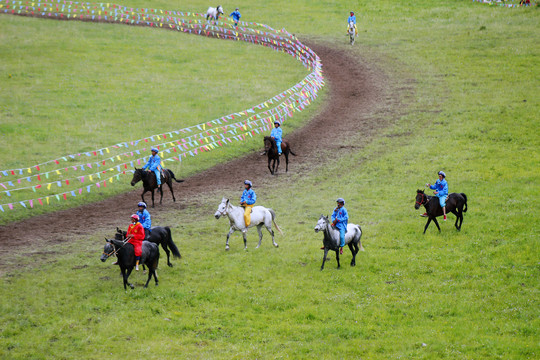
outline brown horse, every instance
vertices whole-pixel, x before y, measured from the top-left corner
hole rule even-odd
[[[149,191],[151,191],[152,197],[152,207],[154,207],[154,190],[157,188],[161,195],[160,200],[160,204],[162,204],[162,200],[163,194],[162,186],[158,186],[156,177],[154,171],[147,171],[140,169],[135,168],[132,180],[131,181],[131,185],[134,186],[137,182],[142,181],[143,185],[143,192],[141,195],[142,201],[145,202],[144,198],[144,194]],[[173,172],[169,169],[163,169],[161,176],[161,185],[165,183],[167,184],[172,194],[173,201],[175,201],[174,191],[172,185],[172,180],[174,180],[178,183],[184,182],[184,180],[177,180]]]
[[[265,136],[264,138],[265,152],[268,157],[268,168],[273,176],[278,170],[280,161],[279,159],[279,155],[275,139],[269,136]],[[282,153],[285,157],[286,163],[286,172],[288,172],[288,159],[289,153],[296,156],[292,151],[289,144],[286,140],[283,140],[281,144]],[[272,166],[270,165],[273,160]],[[277,160],[277,166],[275,165]]]
[[[443,215],[443,210],[437,197],[426,195],[423,190],[417,190],[415,209],[419,209],[420,205],[424,205],[428,218],[427,222],[424,229],[424,235],[431,221],[434,221],[440,233],[441,230],[437,221],[436,217]],[[453,213],[456,217],[455,228],[460,231],[463,220],[463,213],[467,211],[467,196],[463,193],[450,193],[446,202],[446,207],[447,213]]]

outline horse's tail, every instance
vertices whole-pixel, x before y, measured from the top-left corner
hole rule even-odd
[[[461,193],[461,197],[462,195],[465,200],[464,207],[464,208],[463,212],[467,212],[467,197],[465,193]]]
[[[289,150],[289,153],[293,155],[293,156],[297,156],[292,150],[289,143],[287,141],[286,144]]]
[[[185,181],[186,180],[177,180],[175,177],[175,175],[172,170],[168,169],[167,170],[169,173],[171,177],[171,179],[175,180],[177,183],[181,183]]]
[[[294,155],[292,156],[297,156],[290,148],[289,149],[290,154]]]
[[[272,209],[268,209],[272,216],[272,221],[277,230],[279,231],[282,236],[283,234],[283,233],[281,229],[279,227],[275,221],[276,215],[275,211]]]
[[[166,227],[164,227],[167,232],[167,239],[166,239],[168,246],[170,249],[174,257],[179,258],[181,258],[181,255],[177,247],[173,241],[172,238],[170,229],[167,225]]]
[[[361,239],[363,233],[362,232],[360,225],[357,225],[357,228],[359,233],[358,237],[359,251],[365,251],[365,250],[362,244]]]

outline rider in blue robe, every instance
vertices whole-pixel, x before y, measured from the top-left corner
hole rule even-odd
[[[347,209],[344,207],[345,201],[343,198],[339,198],[335,201],[337,202],[337,207],[335,208],[331,218],[332,218],[332,224],[340,233],[340,255],[344,251],[342,250],[345,245],[345,235],[347,231],[348,219],[349,219]]]
[[[161,184],[161,173],[160,175],[161,167],[161,160],[158,154],[159,150],[156,148],[152,148],[151,150],[152,154],[149,158],[146,164],[143,168],[144,171],[148,168],[149,171],[153,171],[156,177],[158,186],[162,185]]]
[[[358,35],[358,32],[356,24],[357,24],[356,19],[356,17],[353,11],[351,11],[347,21],[347,27],[351,21],[352,22],[353,22],[355,30],[355,35]]]
[[[239,21],[241,17],[238,6],[235,11],[230,14],[229,17],[233,16],[232,17],[234,22],[235,22],[234,26],[237,26]]]
[[[278,154],[281,155],[282,153],[281,145],[282,141],[282,130],[280,126],[280,122],[279,121],[275,121],[274,123],[275,127],[271,132],[270,136],[275,140],[278,151]]]
[[[149,212],[148,212],[146,203],[142,202],[138,202],[138,209],[139,209],[136,213],[139,217],[139,221],[142,225],[145,231],[145,237],[146,239],[150,236],[151,232],[151,217]]]

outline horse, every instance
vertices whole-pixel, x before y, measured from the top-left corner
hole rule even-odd
[[[283,234],[281,230],[275,221],[276,214],[273,209],[267,208],[260,206],[256,206],[252,208],[251,219],[251,223],[246,229],[244,218],[244,208],[239,206],[235,206],[230,203],[229,199],[223,198],[215,214],[215,218],[218,219],[223,215],[227,215],[230,222],[230,229],[227,235],[226,250],[229,250],[229,239],[231,234],[235,231],[241,231],[243,236],[245,250],[247,250],[247,243],[246,234],[249,227],[257,226],[259,237],[259,242],[256,248],[260,247],[262,239],[262,226],[265,226],[267,230],[271,235],[273,244],[276,248],[280,246],[274,241],[274,232],[272,229],[272,223],[281,234]]]
[[[170,261],[170,255],[171,251],[174,257],[180,259],[181,255],[177,247],[173,241],[170,229],[167,225],[166,227],[152,227],[150,235],[146,240],[147,240],[159,246],[160,244],[167,255],[167,264],[169,267],[173,267],[173,265]],[[122,230],[117,227],[117,231],[115,235],[115,240],[125,240],[127,232]]]
[[[440,232],[441,230],[436,217],[443,215],[443,210],[437,197],[426,195],[423,190],[418,189],[416,198],[415,209],[419,209],[420,205],[424,205],[428,218],[427,222],[424,229],[424,235],[431,221],[434,222]],[[463,220],[463,213],[467,211],[467,196],[463,193],[452,193],[447,196],[446,207],[447,213],[453,213],[456,217],[455,228],[460,231]]]
[[[154,207],[154,190],[157,189],[161,195],[160,200],[160,204],[162,204],[163,191],[161,186],[158,186],[155,174],[153,171],[148,172],[142,169],[135,168],[131,182],[131,185],[134,186],[137,182],[142,181],[143,185],[143,191],[141,195],[142,201],[145,202],[144,197],[144,193],[151,191],[152,197],[152,207]],[[172,170],[168,169],[163,169],[161,176],[161,181],[162,185],[165,183],[167,184],[171,192],[174,202],[175,200],[174,192],[172,185],[172,180],[174,180],[178,183],[184,182],[184,180],[177,180]]]
[[[353,22],[351,21],[350,20],[348,27],[348,34],[350,39],[350,43],[351,47],[354,43],[355,41],[355,27]]]
[[[213,7],[209,7],[206,14],[206,18],[207,22],[211,17],[214,21],[216,21],[219,19],[219,16],[224,14],[223,9],[221,5],[219,5],[215,8]]]
[[[102,262],[105,262],[107,258],[115,254],[117,257],[123,279],[124,289],[127,290],[128,284],[132,290],[135,286],[127,281],[136,263],[134,249],[133,245],[131,243],[113,239],[105,239],[106,241],[103,253],[100,258]],[[149,282],[154,275],[156,286],[158,286],[157,269],[159,261],[159,249],[157,245],[148,241],[143,241],[142,248],[142,253],[140,261],[140,264],[147,265],[149,270],[148,274],[148,278],[144,287],[147,288]]]
[[[328,216],[321,215],[314,229],[316,233],[323,230],[324,237],[323,241],[324,249],[324,253],[321,271],[324,269],[324,265],[327,258],[328,251],[331,250],[336,252],[337,268],[340,268],[339,254],[340,246],[340,235],[339,231],[332,227]],[[359,251],[365,251],[361,242],[362,231],[359,225],[349,223],[347,226],[347,231],[345,237],[345,244],[348,245],[353,257],[350,264],[352,266],[356,265],[355,259],[356,255]]]
[[[273,176],[278,170],[280,162],[279,158],[280,158],[278,151],[276,142],[273,138],[269,136],[265,136],[264,138],[265,152],[268,157],[268,168]],[[285,157],[286,163],[286,172],[288,172],[288,164],[289,160],[288,159],[289,153],[295,156],[297,155],[291,150],[288,141],[283,140],[281,144],[282,153]],[[271,165],[272,159],[273,160],[272,167]],[[277,160],[277,166],[275,165]]]

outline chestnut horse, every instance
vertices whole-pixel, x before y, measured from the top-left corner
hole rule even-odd
[[[264,140],[265,148],[265,152],[268,157],[268,168],[273,176],[278,170],[280,162],[279,157],[280,157],[277,149],[277,145],[274,138],[265,135]],[[289,153],[296,156],[292,151],[289,144],[287,140],[283,140],[281,144],[282,153],[285,157],[286,163],[286,172],[288,172],[288,159]],[[273,160],[272,166],[270,165]],[[277,160],[277,166],[275,165]]]

